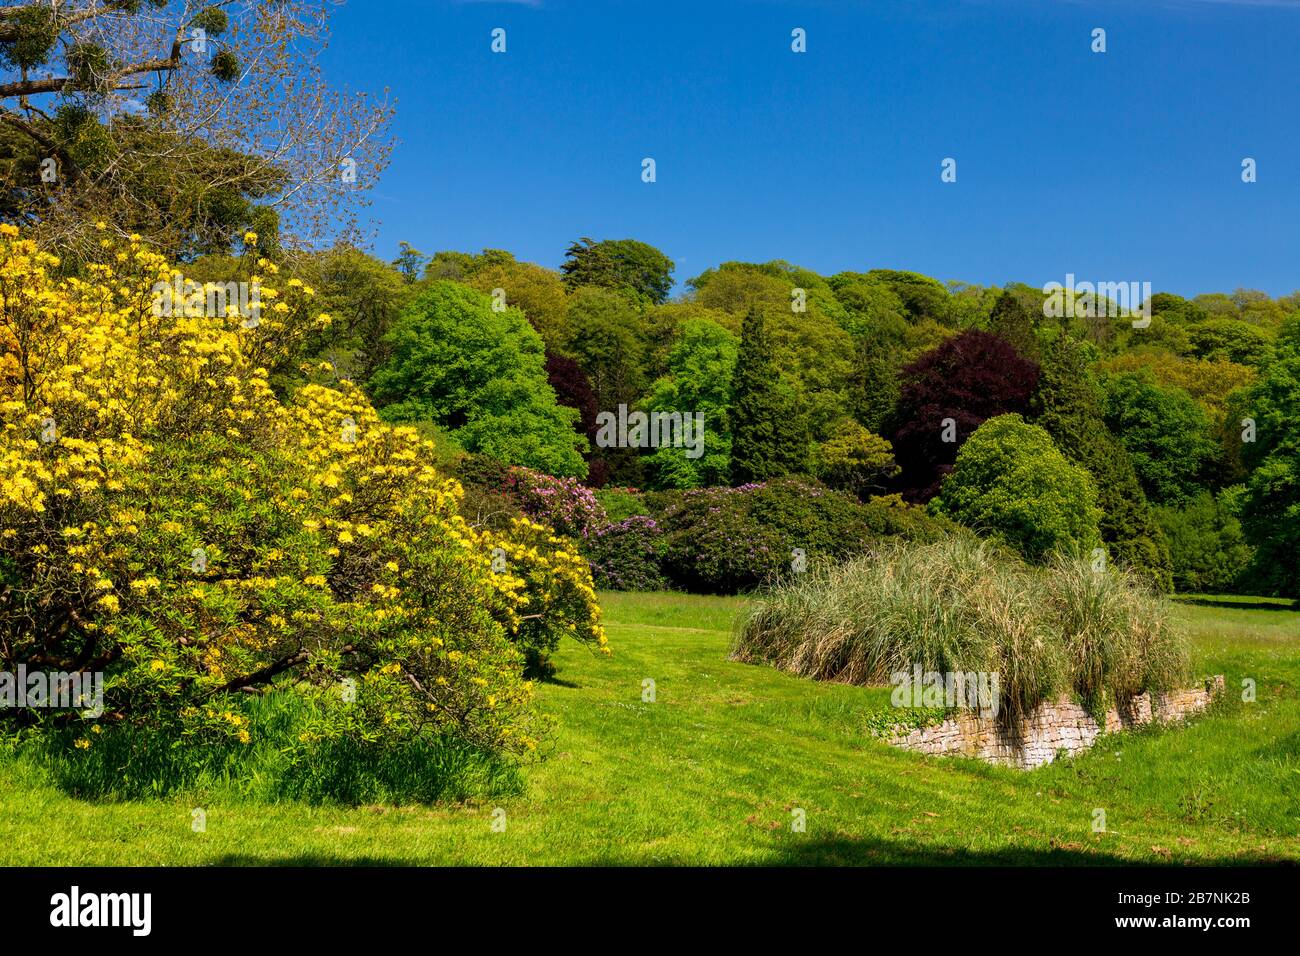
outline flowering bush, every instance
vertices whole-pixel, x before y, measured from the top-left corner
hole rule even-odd
[[[636,515],[599,529],[586,540],[585,549],[591,564],[593,578],[597,587],[613,590],[639,591],[663,589],[668,585],[660,567],[662,535],[658,523],[648,516]]]
[[[530,672],[544,674],[554,672],[547,658],[564,635],[607,652],[606,636],[598,620],[599,610],[587,561],[568,540],[558,537],[546,526],[524,519],[515,519],[508,536],[484,534],[485,543],[496,548],[505,570],[507,593],[510,602],[506,619],[512,636],[526,654]]]
[[[526,514],[550,527],[558,534],[583,540],[606,522],[606,516],[593,491],[574,478],[558,478],[524,467],[510,467],[502,480],[502,489],[518,501]]]
[[[862,552],[882,537],[899,536],[911,539],[927,539],[941,535],[948,524],[926,517],[923,511],[889,499],[876,499],[864,505],[848,494],[832,490],[809,478],[786,478],[739,486],[690,490],[667,497],[661,520],[664,537],[664,569],[674,584],[687,590],[729,594],[776,582],[794,572],[799,548],[806,564],[829,559],[839,559]]]
[[[787,547],[788,539],[779,529],[752,521],[749,508],[751,492],[763,485],[747,485],[739,488],[716,487],[683,491],[664,510],[661,524],[664,534],[664,568],[671,580],[685,590],[718,593],[735,593],[778,578],[790,565],[793,544]]]
[[[459,516],[460,486],[432,467],[432,448],[411,429],[386,426],[355,386],[305,385],[287,402],[273,395],[267,374],[305,333],[330,320],[311,311],[312,291],[294,279],[274,289],[275,265],[251,252],[243,263],[249,282],[260,287],[261,320],[199,308],[151,309],[154,284],[174,281],[171,265],[138,242],[103,242],[104,256],[75,277],[58,278],[59,261],[0,225],[0,668],[104,673],[104,720],[166,728],[178,738],[250,741],[249,726],[227,702],[242,689],[270,689],[306,695],[320,716],[302,737],[376,743],[440,734],[506,754],[532,750],[539,734],[520,653],[570,636],[603,649],[606,643],[585,563],[569,546],[518,520],[505,535],[475,531]],[[19,724],[68,726],[86,720],[73,712],[3,711]],[[89,732],[76,746],[94,746]]]

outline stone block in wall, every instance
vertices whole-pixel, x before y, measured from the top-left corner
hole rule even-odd
[[[1157,721],[1164,723],[1179,721],[1206,708],[1225,685],[1224,675],[1215,675],[1201,688],[1180,690],[1161,695],[1140,694],[1107,712],[1102,725],[1085,709],[1067,697],[1054,702],[1044,702],[1017,721],[1001,721],[972,712],[963,713],[940,724],[903,733],[888,741],[895,746],[927,754],[972,756],[993,763],[1030,769],[1053,761],[1059,752],[1074,754],[1090,748],[1102,734]]]

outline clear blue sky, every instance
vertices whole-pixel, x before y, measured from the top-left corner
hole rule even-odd
[[[1067,271],[1087,281],[1151,281],[1154,288],[1189,295],[1246,286],[1278,295],[1300,286],[1300,0],[875,0],[863,3],[581,2],[422,2],[351,0],[337,12],[325,67],[333,83],[395,94],[397,148],[370,210],[380,226],[375,252],[390,259],[402,239],[422,250],[504,248],[525,259],[556,267],[573,238],[635,238],[654,244],[676,261],[679,283],[720,261],[785,259],[821,272],[893,267],[982,284],[1062,282]],[[1258,161],[1258,183],[1241,183],[1242,158]],[[507,30],[507,54],[489,52],[494,27]],[[1107,29],[1107,53],[1090,52],[1092,28]],[[807,29],[807,54],[789,50],[794,27]],[[944,157],[957,159],[957,183],[939,181]],[[657,162],[657,183],[641,182],[641,160]]]

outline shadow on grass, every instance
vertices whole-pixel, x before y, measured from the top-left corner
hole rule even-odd
[[[949,850],[910,846],[904,842],[836,837],[812,839],[781,847],[768,859],[758,862],[707,864],[710,869],[729,866],[744,869],[761,869],[775,867],[958,867],[1003,868],[1042,867],[1046,868],[1111,867],[1173,868],[1195,867],[1296,867],[1294,861],[1272,858],[1254,858],[1241,856],[1182,860],[1136,860],[1086,848],[1054,847],[1046,850],[1018,848],[991,851]],[[414,860],[365,857],[345,858],[322,854],[301,854],[279,858],[231,854],[204,865],[220,867],[264,866],[303,867],[403,867],[446,868],[443,864],[432,865]],[[618,867],[699,868],[705,866],[698,859],[648,856],[644,858],[592,857],[557,867]],[[470,864],[470,868],[489,868],[484,864]]]
[[[1300,603],[1294,602],[1289,602],[1285,599],[1234,600],[1227,598],[1197,597],[1175,595],[1171,598],[1175,603],[1215,608],[1245,610],[1259,610],[1284,612],[1300,610]]]
[[[270,857],[236,854],[229,854],[202,865],[207,868],[218,867],[369,867],[392,868],[428,866],[414,861],[399,859],[371,857],[354,857],[350,858],[338,857],[325,854],[303,854],[281,857]]]
[[[540,678],[540,682],[547,685],[571,689],[580,689],[584,686],[574,681],[567,680],[554,676]]]

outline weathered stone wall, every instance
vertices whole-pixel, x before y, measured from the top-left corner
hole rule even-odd
[[[1113,708],[1106,714],[1104,728],[1083,708],[1068,698],[1041,704],[1015,726],[973,712],[963,713],[938,725],[914,730],[891,739],[892,745],[927,754],[973,756],[990,762],[1028,769],[1052,762],[1060,751],[1072,754],[1088,749],[1102,733],[1111,733],[1157,720],[1163,723],[1176,722],[1205,709],[1224,686],[1223,674],[1206,681],[1205,688],[1181,690],[1157,696],[1154,701],[1149,694],[1138,695],[1119,709]]]

